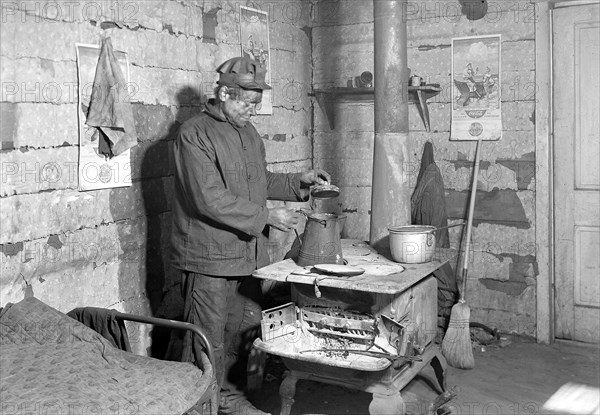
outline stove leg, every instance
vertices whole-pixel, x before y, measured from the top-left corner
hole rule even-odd
[[[385,395],[377,393],[373,393],[372,401],[369,406],[369,415],[405,415],[405,404],[400,392],[398,391],[390,395]]]
[[[440,352],[436,352],[433,358],[430,363],[435,373],[438,382],[441,388],[442,392],[446,392],[447,388],[446,379],[447,364],[446,359],[442,356]]]
[[[281,383],[279,391],[281,403],[281,408],[280,415],[290,415],[292,406],[295,402],[294,398],[296,390],[296,384],[299,378],[291,370]]]

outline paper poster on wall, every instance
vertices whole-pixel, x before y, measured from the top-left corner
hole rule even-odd
[[[451,140],[499,140],[502,135],[501,96],[501,39],[500,35],[456,38],[452,39],[452,113]]]
[[[268,13],[263,11],[243,6],[240,6],[240,32],[241,54],[260,63],[266,70],[266,75],[265,79],[267,84],[272,86],[271,79],[271,61],[269,35]],[[272,90],[265,90],[263,93],[262,103],[258,105],[256,110],[257,114],[266,115],[272,115],[273,111],[272,104]]]
[[[79,141],[80,145],[78,170],[79,190],[83,191],[131,186],[131,165],[129,149],[113,157],[108,157],[103,154],[100,148],[101,144],[97,128],[86,125],[86,120],[92,94],[97,64],[101,49],[99,45],[76,44],[76,53],[78,76],[78,109]],[[125,52],[115,51],[115,55],[127,83],[124,87],[129,87],[129,73],[128,58]],[[123,93],[128,94],[129,90]]]

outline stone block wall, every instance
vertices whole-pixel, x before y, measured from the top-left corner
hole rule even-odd
[[[474,250],[468,278],[467,300],[472,310],[472,319],[504,331],[535,336],[537,267],[535,243],[535,43],[536,3],[528,1],[488,1],[488,13],[482,20],[472,21],[463,16],[458,1],[412,1],[407,2],[408,36],[408,66],[412,72],[442,86],[442,92],[429,101],[431,132],[426,131],[416,107],[411,104],[409,110],[411,159],[403,167],[413,187],[416,183],[423,146],[426,141],[433,142],[436,161],[444,177],[448,212],[452,222],[466,217],[476,142],[449,142],[451,115],[451,38],[457,37],[500,34],[503,38],[501,59],[503,136],[501,142],[483,142],[472,239]],[[340,99],[332,105],[335,121],[333,130],[321,108],[315,102],[314,117],[314,163],[333,172],[333,182],[341,187],[341,195],[338,200],[323,205],[325,209],[348,214],[344,236],[368,241],[369,233],[373,140],[373,100]],[[342,87],[363,71],[373,71],[373,6],[371,1],[313,1],[313,83],[315,88]],[[450,235],[455,248],[458,244],[461,228],[453,228]]]
[[[248,3],[227,1],[49,1],[2,1],[1,48],[1,129],[2,149],[0,156],[2,179],[0,196],[1,250],[0,305],[21,300],[28,285],[37,297],[63,312],[79,306],[108,307],[131,313],[175,317],[180,313],[179,280],[168,260],[173,167],[172,146],[178,126],[199,111],[201,103],[210,98],[217,78],[215,69],[223,60],[240,55],[239,6]],[[129,53],[132,104],[139,142],[131,151],[132,187],[82,192],[77,190],[78,133],[76,43],[96,44],[109,35],[115,49]],[[255,123],[265,142],[269,167],[272,171],[298,171],[312,166],[312,140],[311,103],[307,94],[311,81],[311,42],[304,28],[308,25],[310,6],[301,0],[274,2],[257,0],[250,6],[269,12],[273,97],[273,115],[255,117]],[[146,331],[131,334],[137,352],[145,353],[149,346]],[[272,236],[282,247],[273,251],[273,260],[280,259],[291,238],[287,233]]]

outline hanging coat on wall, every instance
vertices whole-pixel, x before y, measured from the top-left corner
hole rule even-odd
[[[429,225],[437,227],[446,227],[448,221],[446,208],[444,182],[440,171],[434,160],[432,142],[427,142],[424,147],[420,168],[415,189],[411,198],[411,223],[415,225]],[[450,264],[447,262],[432,273],[438,281],[438,315],[442,320],[441,327],[445,330],[449,320],[451,308],[455,303],[458,292],[455,274]],[[437,247],[446,248],[450,247],[448,230],[444,229],[435,233]]]
[[[440,170],[434,161],[433,152],[433,147],[431,142],[427,142],[424,147],[420,168],[415,189],[411,198],[411,223],[415,225],[429,225],[437,227],[444,227],[448,225],[445,198],[445,192],[443,180]],[[436,238],[436,246],[446,248],[450,246],[449,242],[448,229],[435,232]]]
[[[137,136],[132,109],[130,104],[127,81],[115,56],[110,38],[102,39],[102,45],[96,69],[87,117],[86,124],[93,127],[97,127],[97,135],[99,139],[98,152],[108,157],[117,156],[137,144]]]

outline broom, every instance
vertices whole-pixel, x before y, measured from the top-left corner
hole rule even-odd
[[[474,368],[474,360],[471,341],[469,325],[470,319],[470,309],[465,299],[469,257],[472,225],[479,166],[479,158],[481,143],[481,138],[477,143],[475,159],[475,163],[472,187],[471,191],[466,232],[466,242],[464,246],[463,255],[462,281],[459,302],[452,307],[449,324],[447,331],[442,342],[442,353],[450,366],[463,369],[470,369]]]

